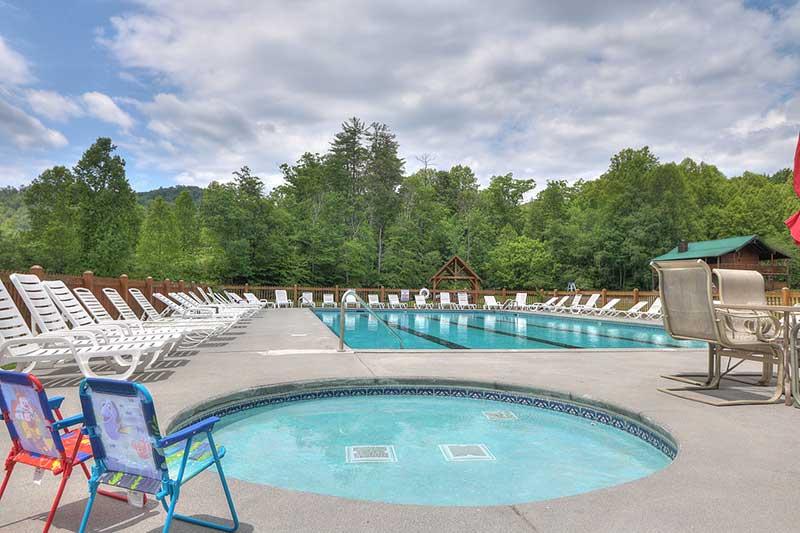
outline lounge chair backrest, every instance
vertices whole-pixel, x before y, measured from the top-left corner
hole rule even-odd
[[[554,305],[553,303],[553,307],[563,307],[566,302],[569,298],[569,296],[562,296]]]
[[[210,304],[212,303],[212,299],[211,299],[209,294],[205,291],[204,291],[202,287],[197,287],[197,290],[199,294],[203,300],[206,304]],[[209,292],[210,294],[210,290],[209,288]]]
[[[287,303],[289,302],[286,290],[282,289],[279,289],[275,291],[275,293],[276,303],[281,304]]]
[[[148,319],[153,320],[157,320],[161,318],[161,315],[138,288],[129,288],[129,293],[144,312]]]
[[[96,321],[101,323],[114,321],[113,317],[108,312],[105,308],[89,289],[81,287],[74,289],[74,293],[84,306],[89,311]]]
[[[660,297],[657,297],[651,305],[647,312],[647,314],[652,315],[661,313],[660,312],[662,307],[662,303],[661,302]]]
[[[334,295],[329,293],[324,293],[323,296],[323,302],[326,303],[335,303],[334,299]]]
[[[347,294],[347,296],[345,298],[345,303],[349,304],[353,304],[357,303],[357,300],[355,295],[353,294]]]
[[[584,305],[586,307],[595,307],[596,303],[599,299],[600,298],[600,294],[599,293],[595,293],[590,295],[587,301]]]
[[[372,305],[380,304],[380,301],[378,295],[374,294],[368,294],[368,302],[371,306]]]
[[[244,293],[243,293],[246,299],[247,303],[254,304],[261,304],[260,300],[252,293],[248,292]],[[309,293],[303,293],[304,295]]]
[[[60,312],[50,297],[46,292],[41,281],[36,275],[14,273],[10,275],[10,279],[31,314],[32,324],[42,333],[64,331],[69,329]]]
[[[575,294],[569,306],[574,307],[579,305],[582,298],[582,294]]]
[[[644,300],[634,304],[631,308],[628,309],[627,313],[637,313],[641,311],[644,307],[648,305],[648,301]]]
[[[0,410],[12,440],[17,445],[33,459],[38,455],[53,459],[64,458],[64,448],[57,430],[52,428],[55,418],[49,405],[45,391],[38,379],[28,374],[4,371],[0,371]]]
[[[52,281],[44,281],[43,284],[46,291],[62,314],[71,323],[73,327],[83,327],[97,324],[94,320],[62,280],[54,280]]]
[[[314,297],[313,292],[303,292],[301,296],[302,300],[307,304],[313,304],[314,302]]]
[[[232,292],[226,291],[225,292],[226,294],[233,303],[235,303],[239,304],[244,303],[244,302],[241,297],[237,294]]]
[[[552,297],[550,298],[541,305],[545,306],[549,306],[554,304],[558,299],[558,297]]]
[[[517,306],[522,307],[526,306],[527,302],[528,294],[524,292],[520,292],[515,294],[515,302]]]
[[[440,295],[440,303],[443,304],[450,304],[451,302],[450,297],[450,293],[448,292],[441,292]]]
[[[457,294],[457,298],[458,304],[463,306],[465,305],[469,305],[469,298],[467,294],[468,293],[458,292]]]
[[[399,295],[394,294],[390,294],[387,296],[390,305],[399,305],[400,303],[398,296]]]
[[[205,302],[198,297],[193,291],[189,290],[190,291],[185,291],[180,294],[182,294],[190,299],[194,302],[199,305],[205,305]]]
[[[174,292],[169,292],[168,294],[170,298],[171,298],[184,308],[192,308],[197,307],[197,304],[188,299],[180,293]]]
[[[621,300],[620,298],[614,298],[610,300],[600,309],[605,310],[609,310],[614,308]]]
[[[159,292],[154,292],[153,296],[164,304],[168,308],[175,313],[182,314],[187,310],[184,309],[175,302]]]
[[[141,491],[153,493],[161,488],[161,482],[168,472],[163,455],[152,444],[161,437],[151,396],[143,386],[135,383],[103,379],[90,379],[81,382],[79,395],[85,420],[85,427],[90,439],[96,461],[101,461],[107,470],[113,473],[128,474],[144,478],[140,484]],[[156,490],[147,490],[147,485],[151,485]]]
[[[491,295],[486,295],[488,296],[484,296],[484,301],[486,305],[494,306],[498,305],[495,296]]]
[[[417,294],[413,296],[415,300],[415,305],[418,307],[427,305],[427,301],[426,300],[422,295]]]
[[[765,282],[763,275],[757,271],[749,270],[717,269],[713,269],[713,273],[717,278],[719,293],[719,299],[721,303],[733,305],[767,305]]]
[[[111,303],[114,308],[118,311],[120,319],[135,321],[139,321],[136,314],[130,307],[120,294],[113,288],[107,287],[102,289],[102,292]]]
[[[670,335],[676,338],[700,340],[719,344],[719,332],[716,314],[713,307],[712,274],[706,262],[699,261],[670,261],[652,262],[651,266],[657,271],[659,280],[659,293],[662,303],[665,328]]]
[[[30,337],[33,336],[24,318],[18,309],[6,287],[0,281],[0,341],[5,341]],[[20,355],[36,349],[35,345],[29,345],[29,347],[18,346],[10,349],[12,353]]]

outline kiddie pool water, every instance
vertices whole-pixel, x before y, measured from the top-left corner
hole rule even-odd
[[[564,349],[619,348],[657,349],[670,348],[704,348],[704,343],[675,340],[659,325],[642,325],[572,317],[568,314],[541,314],[508,312],[456,311],[376,310],[374,316],[366,311],[350,309],[345,314],[345,343],[353,349],[418,349],[427,350],[450,349]],[[338,336],[340,316],[338,310],[318,310],[314,313]],[[395,336],[387,329],[387,325],[395,332]],[[398,339],[398,335],[402,340],[402,347]]]
[[[216,441],[229,449],[223,463],[227,474],[238,479],[285,488],[356,499],[406,504],[469,506],[512,504],[574,495],[642,478],[668,465],[671,459],[651,444],[623,430],[577,416],[526,405],[472,398],[404,395],[382,395],[315,399],[258,407],[224,417],[214,434]],[[392,446],[391,450],[372,448],[356,453],[356,457],[390,462],[348,462],[348,446]],[[448,461],[446,445],[454,445]]]

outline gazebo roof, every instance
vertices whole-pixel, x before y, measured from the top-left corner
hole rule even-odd
[[[482,283],[481,279],[469,265],[462,259],[458,256],[454,255],[428,280],[433,283],[437,283],[441,281],[451,281],[468,280],[475,283]]]

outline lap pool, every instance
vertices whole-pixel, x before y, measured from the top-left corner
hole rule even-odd
[[[540,314],[507,312],[455,311],[375,310],[382,323],[366,310],[347,310],[345,318],[345,343],[353,349],[417,349],[426,350],[449,349],[556,349],[621,348],[655,349],[662,348],[703,348],[703,343],[674,340],[659,326],[628,324],[610,321],[576,318],[561,314]],[[339,310],[316,310],[315,315],[336,334],[339,333]],[[395,334],[387,330],[387,323]]]

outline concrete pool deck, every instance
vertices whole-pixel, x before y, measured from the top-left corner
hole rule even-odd
[[[501,353],[462,352],[394,353],[335,353],[338,340],[309,310],[266,310],[247,325],[200,349],[169,357],[154,368],[135,377],[153,392],[163,431],[178,413],[206,399],[262,385],[330,378],[420,377],[493,382],[560,391],[604,401],[647,416],[670,432],[681,447],[676,461],[665,469],[641,480],[577,496],[511,506],[469,508],[390,505],[293,491],[229,479],[241,522],[240,531],[573,531],[793,531],[800,525],[800,461],[796,460],[800,441],[800,411],[781,405],[719,408],[683,400],[657,392],[656,388],[669,383],[658,376],[679,371],[705,371],[706,353],[686,351],[552,351]],[[33,469],[18,467],[0,504],[0,531],[40,532],[58,481],[47,473],[40,487],[32,483]],[[150,502],[142,509],[99,497],[90,521],[91,531],[160,532],[165,512]],[[217,477],[207,472],[186,485],[177,511],[192,515],[227,516]],[[71,479],[51,531],[76,531],[87,499],[86,482],[78,471]],[[81,380],[74,366],[36,372],[52,395],[65,395],[64,415],[79,412],[76,384]],[[754,392],[749,387],[718,391],[717,396],[742,398]],[[196,527],[176,522],[171,531],[202,531]],[[6,430],[0,430],[2,454],[10,444]]]

